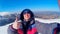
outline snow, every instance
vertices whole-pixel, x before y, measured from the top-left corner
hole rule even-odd
[[[60,19],[44,19],[36,18],[34,19],[40,22],[47,23],[51,23],[56,22],[60,23]],[[7,34],[7,29],[10,24],[4,26],[0,26],[0,34]],[[40,33],[39,32],[39,34],[40,34]]]
[[[10,13],[8,12],[0,12],[1,17],[2,16],[7,15]]]
[[[60,19],[47,19],[35,18],[35,20],[36,20],[43,23],[50,23],[48,24],[53,23],[55,22],[56,23],[60,23]]]
[[[0,27],[0,34],[7,34],[7,29],[10,24],[3,26]]]
[[[8,24],[8,25],[0,27],[0,34],[7,34],[7,29],[10,24]],[[39,34],[41,34],[40,32]]]

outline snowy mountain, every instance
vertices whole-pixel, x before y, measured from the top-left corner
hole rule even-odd
[[[1,17],[2,16],[10,14],[9,12],[0,12]]]
[[[41,33],[41,34],[52,34],[52,31],[54,28],[57,27],[57,23],[60,23],[60,19],[41,19],[41,18],[35,18],[36,21],[36,27],[37,27],[39,33]],[[14,14],[13,13],[12,14],[8,12],[0,12],[0,18],[2,18],[2,19],[0,19],[0,25],[2,25],[0,26],[0,32],[1,34],[7,34],[7,29],[8,27],[15,19],[17,13],[14,13]],[[50,30],[48,31],[48,30]],[[4,16],[4,17],[3,16]],[[3,17],[3,18],[2,17]],[[6,18],[6,19],[5,18]],[[48,29],[47,28],[48,28]]]

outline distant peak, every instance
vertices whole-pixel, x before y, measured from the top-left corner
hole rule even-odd
[[[9,12],[0,12],[1,17],[2,16],[10,14]]]

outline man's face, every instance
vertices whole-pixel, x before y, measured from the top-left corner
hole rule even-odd
[[[25,20],[31,19],[30,18],[30,14],[28,13],[26,13],[23,15]]]

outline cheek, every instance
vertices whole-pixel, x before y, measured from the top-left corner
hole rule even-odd
[[[30,14],[28,17],[30,18]]]
[[[30,18],[30,15],[24,15],[24,18]]]
[[[28,18],[30,18],[30,15],[25,16]]]
[[[26,17],[28,16],[24,15],[24,19],[28,18]]]

